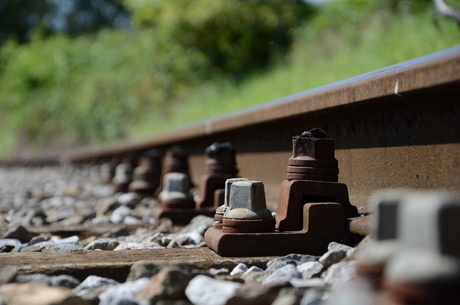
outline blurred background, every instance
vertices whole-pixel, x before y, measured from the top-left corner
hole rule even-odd
[[[0,0],[0,156],[26,156],[63,151],[86,145],[95,145],[120,139],[145,137],[171,128],[333,82],[457,45],[460,41],[460,27],[457,20],[440,15],[432,0],[215,0]],[[460,9],[460,0],[445,0],[451,7]]]

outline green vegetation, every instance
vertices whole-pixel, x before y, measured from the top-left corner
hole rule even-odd
[[[0,47],[0,151],[4,154],[23,148],[39,150],[50,150],[102,142],[125,137],[139,137],[305,90],[346,78],[456,45],[460,40],[460,27],[453,22],[436,16],[431,1],[415,1],[341,0],[313,8],[298,1],[265,0],[254,1],[202,0],[190,2],[185,0],[167,1],[125,0],[126,6],[131,13],[134,24],[130,29],[106,29],[95,34],[72,38],[62,35],[54,35],[43,38],[38,30],[27,45],[19,45],[11,41]]]

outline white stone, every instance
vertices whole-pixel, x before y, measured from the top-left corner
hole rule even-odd
[[[297,270],[302,274],[303,279],[309,279],[314,275],[318,274],[319,273],[323,270],[324,266],[324,265],[319,262],[315,261],[310,261],[297,266]]]
[[[356,277],[356,261],[347,261],[345,262],[340,262],[331,266],[323,275],[325,282],[333,287],[338,287]]]
[[[196,275],[189,283],[185,291],[187,298],[195,305],[207,305],[211,304],[216,305],[222,305],[226,304],[227,300],[231,298],[239,287],[241,287],[242,284],[228,281],[217,280],[204,275]]]
[[[237,277],[241,277],[248,269],[247,265],[243,263],[239,263],[238,265],[234,267],[234,268],[230,273],[231,276]]]
[[[304,279],[298,278],[293,278],[289,280],[289,282],[293,287],[302,288],[321,288],[325,286],[326,282],[321,278]]]
[[[137,300],[136,295],[146,287],[150,280],[151,279],[145,278],[141,278],[135,281],[127,282],[122,284],[114,286],[108,289],[99,295],[100,302],[99,305],[114,305],[135,304],[132,300]]]
[[[295,266],[291,264],[287,264],[266,277],[262,282],[264,284],[283,283],[287,283],[293,278],[301,278],[302,276],[297,270],[296,266]]]
[[[125,206],[120,206],[113,211],[110,217],[110,221],[113,223],[119,223],[123,222],[124,218],[131,213],[131,209]]]

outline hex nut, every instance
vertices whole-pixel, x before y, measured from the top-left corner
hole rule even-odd
[[[367,242],[363,247],[359,248],[356,254],[357,260],[362,264],[384,264],[397,252],[399,240],[398,237],[398,214],[404,198],[408,191],[403,189],[388,189],[374,193],[370,199],[369,206],[373,212],[371,216],[372,228],[372,239]]]
[[[121,163],[116,167],[115,176],[112,181],[114,184],[129,183],[132,179],[133,170],[131,165],[127,163]]]
[[[224,215],[225,218],[230,219],[254,219],[271,218],[272,216],[271,212],[266,209],[266,204],[264,186],[263,182],[247,180],[245,181],[236,181],[231,183],[230,187],[230,191],[228,199],[228,208]]]
[[[190,189],[189,181],[187,175],[183,173],[166,173],[164,177],[163,189],[159,195],[160,202],[166,202],[174,200],[187,199],[193,198],[189,191]]]
[[[460,281],[460,240],[457,235],[460,230],[460,194],[453,192],[429,192],[425,191],[411,194],[405,197],[405,202],[401,207],[400,217],[398,221],[401,242],[400,251],[390,260],[386,269],[387,280],[391,282],[432,284],[451,283]]]
[[[241,181],[248,181],[248,179],[246,178],[232,178],[226,180],[225,185],[224,204],[220,206],[216,209],[216,214],[221,214],[223,215],[228,209],[229,204],[230,190],[231,186],[234,182]]]

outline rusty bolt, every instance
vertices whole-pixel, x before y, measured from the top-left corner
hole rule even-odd
[[[188,190],[190,189],[189,182],[187,175],[183,173],[167,173],[164,177],[163,189],[159,196],[159,201],[163,208],[194,208],[194,204],[193,197]]]
[[[292,155],[288,162],[287,175],[287,180],[303,180],[326,181],[338,182],[338,163],[334,156],[335,144],[333,139],[326,138],[326,133],[318,128],[316,128],[309,131],[304,131],[301,135],[292,137]]]
[[[207,156],[205,163],[205,170],[207,174],[226,174],[235,177],[238,172],[236,165],[236,151],[234,147],[230,143],[226,142],[227,143],[214,143],[206,148],[205,152]]]
[[[128,190],[128,186],[129,184],[132,180],[133,169],[131,164],[129,163],[120,163],[116,168],[115,175],[112,181],[112,182],[115,186],[115,192],[127,192]]]

